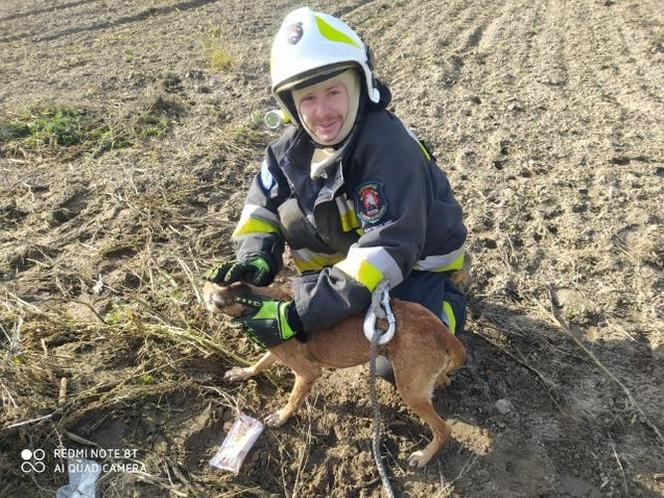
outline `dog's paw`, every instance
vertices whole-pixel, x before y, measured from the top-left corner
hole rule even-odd
[[[408,459],[409,466],[419,468],[426,466],[430,460],[432,456],[427,455],[425,451],[421,450],[412,453]]]
[[[288,420],[289,416],[282,411],[284,410],[277,410],[265,418],[265,422],[268,427],[275,428],[279,428]]]
[[[240,381],[248,378],[252,375],[248,368],[235,367],[225,372],[224,376],[224,380],[236,382],[236,381]]]

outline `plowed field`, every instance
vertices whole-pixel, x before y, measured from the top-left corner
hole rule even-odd
[[[0,4],[0,327],[0,497],[49,497],[69,479],[55,448],[133,450],[139,472],[106,471],[97,482],[97,497],[221,496],[378,497],[383,495],[371,452],[372,411],[365,367],[326,373],[315,387],[303,410],[282,429],[263,432],[238,476],[208,466],[238,409],[260,419],[285,402],[293,377],[282,367],[237,386],[222,379],[230,366],[257,359],[261,353],[225,320],[209,320],[200,303],[200,277],[213,262],[232,257],[230,234],[240,214],[245,192],[261,161],[265,145],[277,136],[262,125],[263,114],[274,107],[269,91],[269,48],[283,16],[301,2],[216,0],[3,0]],[[452,427],[454,437],[426,469],[409,469],[406,457],[431,436],[386,382],[378,385],[384,420],[383,451],[396,494],[417,497],[539,497],[662,496],[664,492],[664,190],[664,10],[659,0],[454,0],[370,1],[312,2],[311,7],[342,17],[373,47],[378,73],[395,95],[390,107],[431,147],[464,209],[474,267],[467,332],[459,337],[469,350],[468,364],[454,375],[451,386],[435,394],[435,406]],[[36,462],[44,450],[43,473],[20,464]]]

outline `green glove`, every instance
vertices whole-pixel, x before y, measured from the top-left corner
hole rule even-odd
[[[239,281],[246,282],[259,287],[267,286],[274,280],[275,274],[267,260],[260,256],[255,256],[239,261],[229,261],[216,265],[206,274],[205,279],[214,283],[227,285]]]
[[[253,308],[252,313],[233,319],[234,322],[242,324],[248,331],[252,339],[265,348],[273,347],[290,339],[302,332],[302,324],[292,301],[284,302],[260,296],[252,295],[246,297],[236,297],[235,301]]]

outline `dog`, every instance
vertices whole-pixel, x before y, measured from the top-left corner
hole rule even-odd
[[[425,448],[411,454],[407,462],[414,467],[424,467],[450,438],[451,430],[432,405],[431,399],[434,388],[451,384],[448,375],[464,364],[466,354],[464,346],[434,314],[419,304],[391,298],[390,304],[397,323],[397,330],[393,338],[379,349],[379,353],[386,356],[392,364],[397,389],[405,403],[429,426],[433,433],[433,439]],[[346,318],[335,326],[309,334],[305,343],[292,339],[274,346],[251,367],[235,367],[226,372],[224,378],[230,381],[240,381],[256,375],[269,367],[277,360],[295,372],[295,382],[286,405],[268,416],[265,421],[269,427],[277,428],[283,425],[299,407],[324,368],[345,368],[365,363],[369,360],[370,344],[363,332],[364,313],[357,313]],[[292,296],[277,286],[256,288],[245,283],[235,283],[225,287],[207,281],[202,291],[207,310],[213,313],[220,312],[232,317],[239,317],[249,312],[249,307],[235,301],[235,297],[242,297],[254,294],[281,300],[290,300]],[[464,270],[458,270],[451,278],[461,284],[465,277]]]

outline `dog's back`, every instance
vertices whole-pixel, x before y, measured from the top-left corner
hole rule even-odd
[[[393,339],[380,349],[381,354],[385,354],[393,361],[397,358],[397,362],[408,368],[408,364],[416,362],[431,362],[444,368],[444,372],[451,373],[465,362],[465,349],[463,345],[436,316],[422,306],[416,303],[392,299],[391,304],[397,323],[397,330]],[[308,335],[306,344],[295,343],[291,341],[282,344],[271,350],[280,357],[295,354],[298,349],[301,355],[305,349],[313,360],[326,367],[339,368],[346,368],[364,363],[368,360],[370,345],[363,332],[364,313],[358,313],[347,318],[333,327],[314,332]]]

